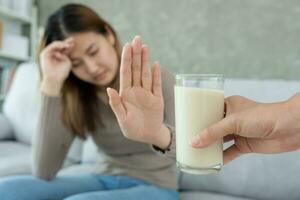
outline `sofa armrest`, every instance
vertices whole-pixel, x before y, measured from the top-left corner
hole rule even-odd
[[[14,138],[13,129],[8,119],[1,113],[0,114],[0,140],[11,139],[13,139]]]

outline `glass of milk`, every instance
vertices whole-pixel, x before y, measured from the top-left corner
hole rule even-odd
[[[224,116],[224,77],[220,74],[180,74],[176,76],[175,95],[175,107],[176,129],[176,153],[177,165],[181,171],[194,174],[207,174],[219,172],[223,164],[223,141],[222,139],[211,145],[205,148],[193,148],[190,144],[193,137],[198,134],[207,127],[221,120]]]

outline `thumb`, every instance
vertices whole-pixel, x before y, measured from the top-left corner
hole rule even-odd
[[[193,138],[191,142],[191,145],[196,148],[206,147],[209,145],[214,143],[225,136],[231,134],[236,133],[236,121],[233,115],[231,115],[212,125],[204,130]]]
[[[107,88],[107,92],[109,99],[109,103],[112,109],[118,120],[118,121],[122,121],[125,118],[126,114],[126,110],[124,106],[121,98],[116,90],[111,88]]]

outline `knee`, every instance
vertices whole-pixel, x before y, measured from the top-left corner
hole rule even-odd
[[[106,200],[110,200],[112,199],[108,197],[110,196],[103,195],[103,194],[102,192],[100,196],[96,191],[96,193],[94,192],[90,192],[88,193],[84,193],[70,196],[64,199],[65,200],[93,200],[97,199]]]
[[[73,195],[68,197],[62,200],[90,200],[84,195],[79,194],[77,195]]]

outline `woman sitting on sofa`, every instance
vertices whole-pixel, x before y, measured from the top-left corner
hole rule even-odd
[[[121,60],[120,44],[116,34],[112,27],[89,8],[75,4],[69,4],[62,7],[49,17],[41,45],[40,59],[41,77],[41,91],[43,95],[43,103],[37,135],[34,139],[33,154],[33,176],[15,176],[0,179],[0,192],[2,200],[13,200],[66,199],[70,200],[93,199],[129,199],[178,199],[176,173],[173,160],[157,154],[157,150],[168,150],[172,137],[169,130],[174,124],[173,76],[165,70],[161,72],[158,62],[149,68],[149,51],[146,45],[142,45],[140,37],[135,37],[131,44],[127,43],[124,47]],[[55,176],[61,168],[72,141],[76,137],[85,138],[91,136],[101,155],[93,173]],[[110,106],[107,93],[112,98],[110,102],[114,109],[125,109],[126,115],[116,117]],[[118,120],[122,121],[134,134],[127,135],[122,133]],[[123,106],[116,106],[121,98]],[[119,82],[126,83],[119,86]]]

